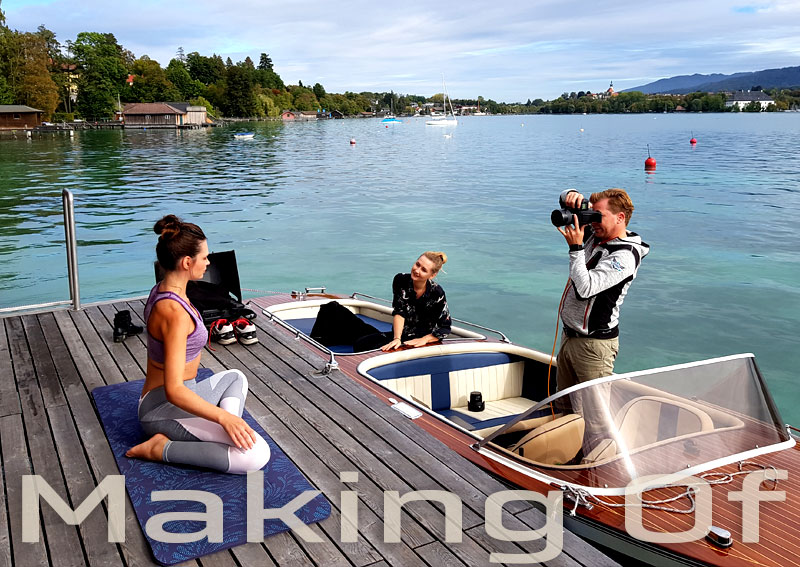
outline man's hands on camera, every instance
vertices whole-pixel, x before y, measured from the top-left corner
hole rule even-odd
[[[577,215],[573,215],[573,224],[569,224],[563,227],[556,227],[559,232],[564,236],[572,251],[583,247],[585,227],[580,225]],[[562,198],[566,209],[576,209],[580,208],[581,204],[584,200],[584,196],[577,191],[570,191]]]

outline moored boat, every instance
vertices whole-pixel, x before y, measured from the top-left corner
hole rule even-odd
[[[238,133],[234,133],[234,139],[240,140],[244,140],[253,139],[255,134],[254,132],[242,132]]]
[[[304,292],[257,299],[266,316],[305,340],[308,347],[330,358],[329,366],[337,368],[410,417],[418,425],[457,452],[515,486],[540,493],[558,490],[563,494],[567,527],[587,538],[650,565],[800,565],[797,536],[800,531],[800,488],[794,477],[800,470],[800,450],[789,427],[783,424],[752,354],[744,354],[604,377],[556,393],[550,355],[512,343],[501,333],[457,320],[451,336],[440,343],[415,349],[353,353],[350,345],[326,347],[309,338],[319,306],[334,299],[379,329],[389,328],[392,308],[360,293],[347,298],[329,294]]]

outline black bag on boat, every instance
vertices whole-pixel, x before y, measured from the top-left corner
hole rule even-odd
[[[210,263],[202,279],[195,281],[190,281],[187,286],[187,294],[192,304],[200,313],[206,326],[210,326],[217,319],[235,320],[241,317],[254,320],[256,313],[243,305],[235,252],[232,250],[209,254],[208,258]],[[159,263],[155,262],[156,281],[161,281],[164,276],[164,272]]]
[[[347,308],[335,301],[331,301],[320,306],[314,325],[311,332],[311,337],[326,346],[352,345],[363,336],[380,332],[378,329],[362,320]]]

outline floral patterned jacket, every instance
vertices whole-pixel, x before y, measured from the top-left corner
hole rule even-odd
[[[401,315],[405,321],[402,336],[403,341],[432,334],[441,340],[451,333],[451,320],[444,290],[436,282],[428,281],[426,290],[421,297],[417,298],[413,286],[410,273],[399,273],[394,278],[392,286],[393,290],[393,315]]]

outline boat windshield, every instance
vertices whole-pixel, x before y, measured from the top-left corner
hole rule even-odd
[[[547,470],[547,474],[567,482],[597,488],[623,488],[633,480],[644,476],[677,473],[694,474],[791,445],[793,441],[782,422],[752,355],[746,354],[602,378],[569,388],[541,402],[483,440],[480,445],[492,444],[522,460]],[[552,418],[527,430],[518,426],[542,409],[550,409]]]

